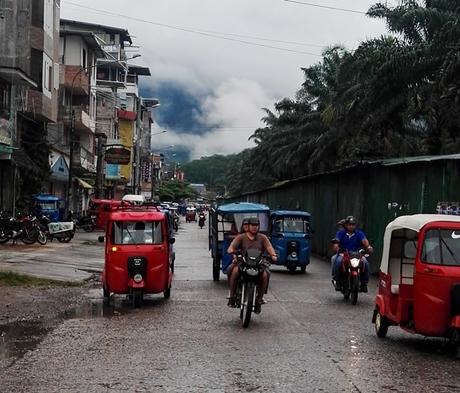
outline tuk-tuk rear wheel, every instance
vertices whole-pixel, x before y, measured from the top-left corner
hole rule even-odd
[[[385,338],[387,334],[389,326],[389,323],[386,317],[381,315],[379,311],[380,310],[376,310],[375,321],[375,327],[376,335],[380,338]]]
[[[302,273],[305,273],[306,271],[306,265],[302,266],[301,265],[301,269],[300,267]]]
[[[105,287],[104,285],[103,287],[103,299],[106,304],[108,304],[110,301],[110,290]]]
[[[169,299],[171,294],[171,288],[168,288],[163,294],[165,299]]]

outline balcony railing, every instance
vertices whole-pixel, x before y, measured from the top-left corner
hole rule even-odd
[[[80,149],[80,154],[81,164],[83,168],[91,172],[95,172],[96,170],[95,161],[95,155],[91,152],[82,147]]]
[[[76,146],[74,151],[73,158],[73,162],[76,167],[80,167],[89,172],[95,173],[96,169],[96,158],[94,154],[85,148],[81,146]]]
[[[89,75],[86,71],[81,71],[81,66],[64,65],[64,86],[70,90],[72,87],[72,83],[74,80],[73,87],[73,94],[78,96],[79,95],[89,95],[90,87],[90,82]]]
[[[74,115],[75,121],[75,130],[85,131],[95,133],[95,121],[91,119],[88,113],[88,106],[73,106]],[[68,112],[64,117],[64,121],[66,125],[71,126],[71,112],[69,109]]]

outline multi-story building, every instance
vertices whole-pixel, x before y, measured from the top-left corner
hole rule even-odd
[[[76,66],[86,61],[91,72],[79,75],[76,79],[72,103],[75,115],[76,142],[74,146],[72,169],[75,187],[72,193],[74,210],[80,211],[85,209],[87,198],[89,183],[95,184],[95,193],[97,197],[103,196],[101,191],[105,169],[104,156],[103,151],[107,145],[113,145],[115,141],[119,140],[118,121],[117,113],[120,106],[117,91],[121,88],[126,88],[128,71],[125,46],[132,44],[131,38],[127,30],[114,27],[68,20],[61,20],[62,35],[68,38],[62,45],[70,39],[73,43],[73,54],[76,46],[80,46],[77,58],[72,57],[73,64],[66,62],[66,68]],[[88,91],[81,84],[89,85]],[[76,70],[69,68],[69,73]],[[67,107],[70,102],[64,103]],[[66,50],[61,47],[61,51]]]
[[[48,145],[46,141],[47,124],[57,120],[57,105],[59,82],[59,67],[58,63],[59,49],[59,34],[60,0],[3,0],[0,4],[0,84],[0,208],[14,212],[16,208],[16,202],[20,202],[25,208],[32,194],[42,191],[48,176]]]
[[[50,157],[51,174],[49,186],[49,192],[58,196],[67,197],[69,193],[69,170],[71,165],[72,177],[70,195],[72,196],[71,211],[85,211],[88,204],[88,199],[93,188],[89,183],[93,183],[96,176],[96,73],[97,59],[104,57],[101,45],[94,34],[86,30],[85,24],[73,21],[61,20],[60,25],[60,41],[59,45],[60,77],[58,122],[48,126],[48,138],[52,147]],[[72,163],[70,163],[70,146],[72,142]]]

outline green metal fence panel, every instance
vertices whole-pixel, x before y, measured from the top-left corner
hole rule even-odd
[[[337,230],[337,221],[349,215],[356,217],[376,250],[370,260],[372,272],[376,272],[379,268],[385,228],[388,223],[399,215],[422,213],[436,213],[436,208],[439,202],[460,202],[460,155],[443,158],[436,157],[431,158],[400,160],[390,160],[356,167],[337,172],[314,176],[289,182],[280,186],[249,194],[236,199],[266,204],[273,209],[281,208],[306,210],[312,214],[312,225],[315,231],[312,240],[312,252],[322,256],[330,256],[330,241]]]

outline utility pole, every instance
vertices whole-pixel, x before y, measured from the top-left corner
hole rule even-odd
[[[95,197],[98,199],[102,198],[103,190],[103,182],[104,164],[105,148],[107,140],[107,136],[102,133],[97,133],[96,136],[98,141],[97,148],[97,156],[96,179],[96,188]]]

